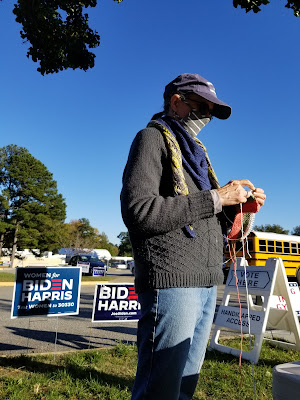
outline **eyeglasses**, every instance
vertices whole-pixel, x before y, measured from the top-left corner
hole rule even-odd
[[[192,110],[196,110],[195,109],[188,101],[192,101],[192,102],[197,104],[197,108],[196,111],[198,111],[201,115],[206,116],[209,114],[210,117],[214,116],[213,115],[213,110],[210,110],[209,105],[209,104],[203,101],[198,101],[193,99],[187,98],[186,98],[182,96],[181,98],[184,103],[190,107],[191,107]]]

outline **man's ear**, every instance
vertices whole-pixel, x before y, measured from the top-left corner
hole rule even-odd
[[[181,101],[180,95],[179,94],[175,94],[171,97],[170,102],[170,106],[172,110],[176,112],[178,106]]]

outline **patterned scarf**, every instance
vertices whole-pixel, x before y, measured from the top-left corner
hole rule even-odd
[[[189,193],[183,171],[183,165],[194,179],[197,185],[200,190],[209,190],[212,188],[219,188],[220,186],[208,156],[206,149],[200,140],[196,138],[192,138],[182,127],[177,121],[170,117],[163,116],[163,119],[153,120],[149,122],[148,127],[155,127],[162,133],[166,141],[170,153],[174,192],[177,195],[188,195]],[[196,236],[191,225],[183,227],[188,236],[192,237]]]
[[[170,153],[173,181],[174,193],[177,195],[188,195],[189,193],[183,171],[183,166],[187,169],[194,178],[196,183],[200,190],[216,189],[220,187],[217,177],[212,166],[205,147],[198,138],[192,138],[182,127],[177,121],[170,117],[164,116],[163,117],[149,122],[148,127],[155,127],[162,133],[166,141]],[[232,224],[231,231],[228,235],[228,239],[233,240],[243,240],[250,232],[254,223],[255,215],[259,208],[258,204],[252,193],[247,202],[242,205],[242,209],[236,213],[234,220]],[[196,236],[191,225],[183,227],[186,233],[190,238]]]

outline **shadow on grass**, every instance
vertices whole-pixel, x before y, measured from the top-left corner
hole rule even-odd
[[[134,378],[121,377],[117,375],[101,372],[89,367],[81,366],[67,362],[65,366],[50,364],[23,355],[16,357],[0,358],[0,367],[19,369],[24,372],[55,375],[56,376],[59,371],[67,372],[74,382],[79,379],[88,381],[93,380],[99,384],[99,385],[112,386],[122,390],[128,389],[129,391],[132,389]]]

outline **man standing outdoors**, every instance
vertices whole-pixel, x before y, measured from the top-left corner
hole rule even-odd
[[[180,75],[167,85],[164,92],[164,111],[153,116],[147,127],[138,133],[132,144],[123,177],[123,188],[121,194],[121,204],[123,219],[128,229],[135,259],[135,287],[142,309],[142,315],[138,325],[138,364],[131,400],[192,400],[205,354],[215,310],[217,286],[223,283],[222,263],[223,259],[223,234],[227,233],[239,204],[248,202],[249,192],[243,187],[248,187],[256,199],[258,208],[263,205],[266,197],[263,190],[255,187],[248,179],[233,180],[221,188],[204,146],[196,136],[214,117],[225,120],[232,114],[230,106],[218,99],[213,84],[199,75],[186,73]]]

